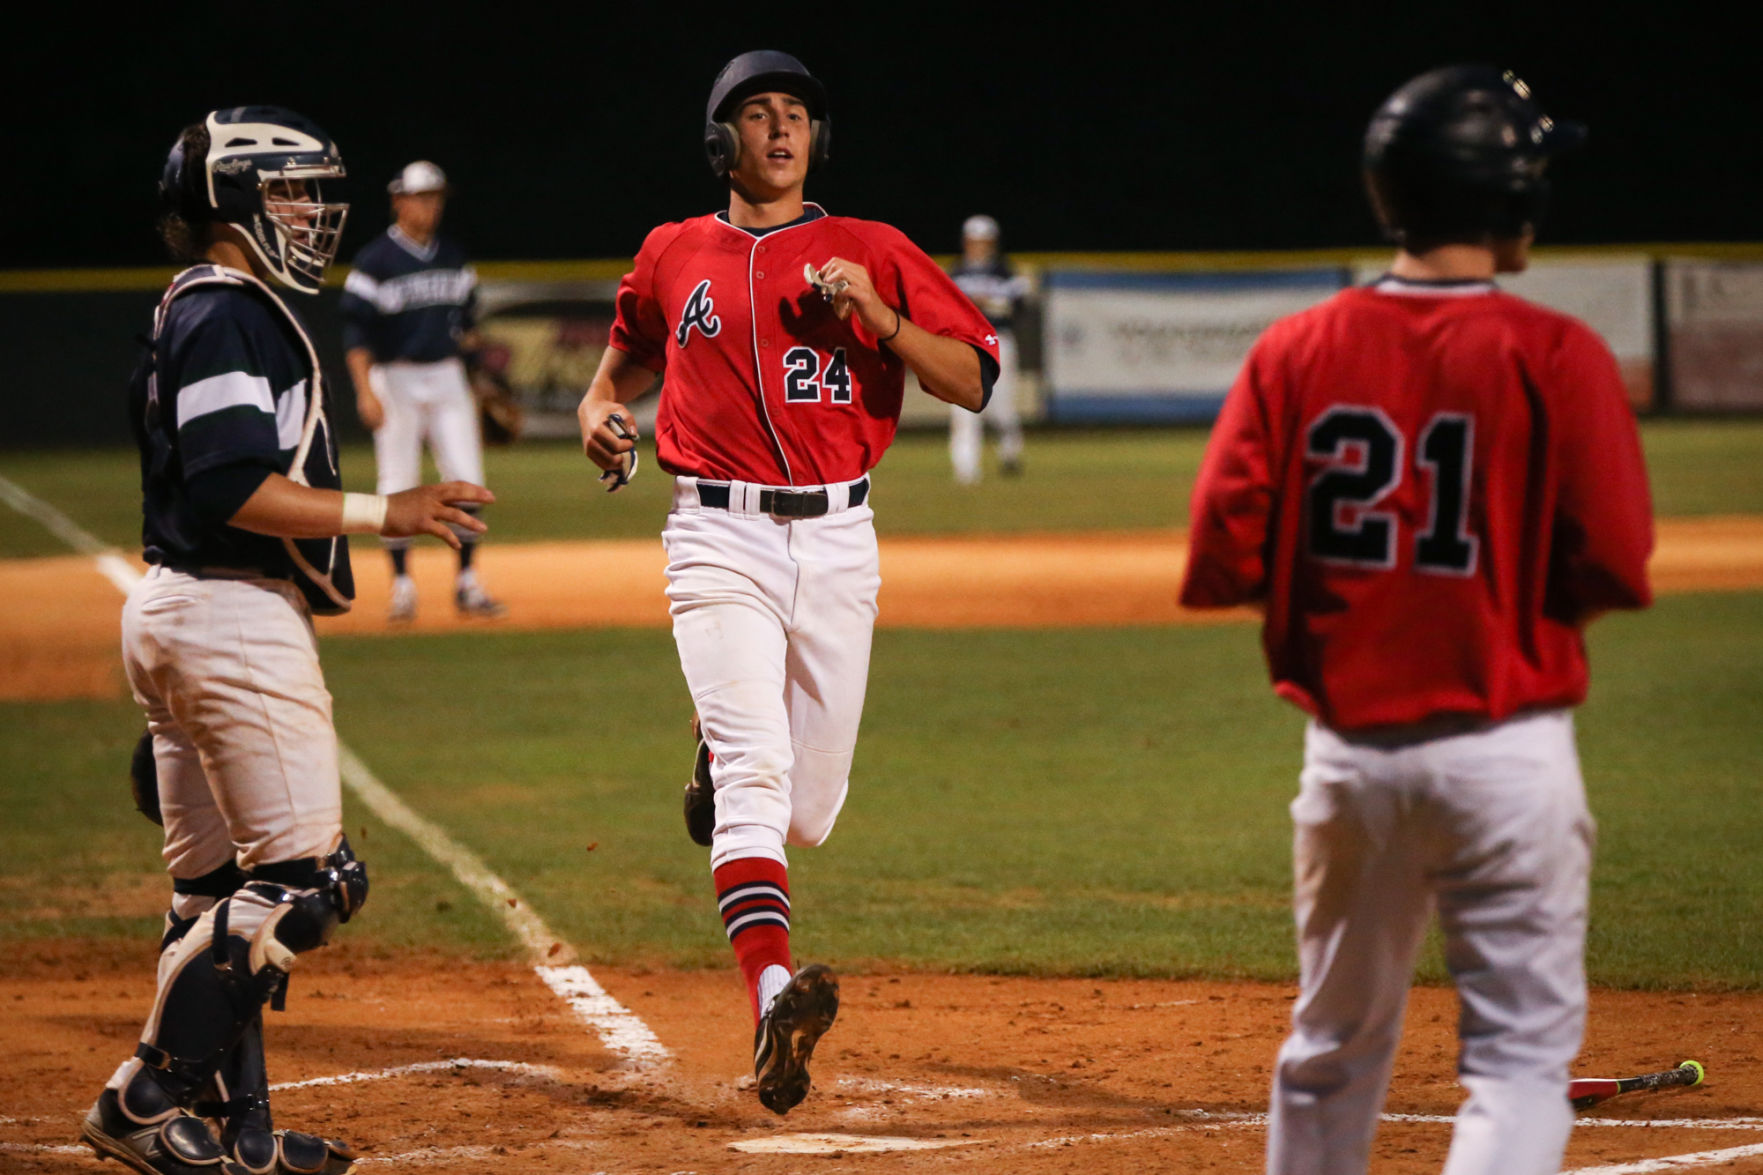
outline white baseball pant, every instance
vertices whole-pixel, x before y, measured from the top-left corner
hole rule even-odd
[[[379,495],[395,493],[421,485],[423,444],[427,442],[442,480],[484,484],[479,411],[467,381],[462,361],[455,358],[432,363],[393,362],[371,366],[369,382],[384,411],[384,422],[373,434]],[[387,547],[408,546],[410,539],[384,539]]]
[[[989,400],[983,412],[976,413],[951,405],[950,442],[951,463],[956,480],[964,484],[976,483],[982,478],[983,432],[988,425],[998,436],[999,459],[1012,464],[1020,458],[1023,448],[1023,433],[1016,398],[1017,348],[1013,333],[1001,330],[998,334],[1000,369]]]
[[[880,573],[872,510],[867,505],[849,506],[849,486],[827,485],[831,508],[824,517],[786,520],[757,512],[760,486],[731,482],[729,509],[701,506],[695,478],[680,477],[663,534],[671,615],[682,669],[711,752],[717,809],[710,866],[758,855],[787,864],[785,844],[816,846],[828,837],[845,798],[865,694]]]
[[[1582,1041],[1587,1000],[1583,962],[1594,823],[1587,809],[1569,710],[1531,713],[1457,734],[1409,727],[1409,737],[1348,738],[1315,721],[1308,726],[1299,794],[1292,804],[1296,917],[1301,989],[1276,1066],[1266,1169],[1275,1175],[1359,1175],[1367,1170],[1370,1146],[1385,1099],[1413,967],[1429,914],[1437,906],[1446,960],[1461,999],[1459,1076],[1469,1095],[1457,1114],[1445,1175],[1554,1175],[1573,1121],[1566,1095],[1568,1068]]]
[[[123,611],[122,642],[126,673],[152,733],[165,838],[163,857],[173,878],[194,879],[234,860],[243,868],[326,855],[335,849],[342,832],[337,742],[308,607],[296,586],[284,580],[252,577],[209,578],[154,566],[131,591]],[[178,894],[173,908],[186,917],[209,902]]]

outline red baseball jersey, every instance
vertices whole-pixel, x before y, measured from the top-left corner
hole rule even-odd
[[[905,364],[852,316],[842,323],[804,275],[805,264],[820,267],[836,256],[865,266],[878,293],[921,329],[969,343],[989,358],[991,373],[997,372],[997,337],[989,323],[944,272],[898,230],[877,222],[830,216],[810,203],[808,217],[758,236],[713,215],[664,225],[650,232],[619,290],[610,344],[665,377],[656,429],[657,461],[671,473],[772,485],[815,485],[856,480],[876,465],[895,435],[903,396]]]
[[[1339,730],[1412,723],[1435,716],[1466,715],[1498,720],[1524,709],[1578,704],[1588,688],[1582,625],[1602,609],[1644,607],[1651,599],[1645,568],[1652,545],[1651,506],[1637,429],[1612,354],[1585,324],[1479,283],[1420,284],[1387,278],[1275,323],[1256,342],[1221,411],[1196,483],[1182,603],[1197,607],[1265,603],[1264,646],[1276,691]]]

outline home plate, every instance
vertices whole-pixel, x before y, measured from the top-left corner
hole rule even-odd
[[[965,1139],[925,1139],[906,1137],[866,1136],[836,1133],[798,1133],[739,1141],[729,1144],[731,1149],[745,1153],[828,1154],[841,1153],[868,1153],[938,1149],[974,1144],[983,1140]]]

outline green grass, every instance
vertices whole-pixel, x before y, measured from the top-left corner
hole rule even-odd
[[[851,963],[1038,974],[1291,976],[1288,803],[1299,764],[1301,715],[1272,699],[1249,625],[1125,630],[879,633],[852,797],[828,846],[793,854],[799,953]],[[658,630],[325,639],[324,658],[343,738],[404,798],[480,854],[591,961],[723,967],[727,963],[703,853],[684,838],[677,800],[688,762],[688,705],[669,636]],[[1581,753],[1600,832],[1589,965],[1595,982],[1637,987],[1755,987],[1762,982],[1763,808],[1754,801],[1756,765],[1763,756],[1763,592],[1667,597],[1651,613],[1605,618],[1593,631],[1594,695],[1579,717]],[[8,764],[10,820],[0,827],[0,880],[10,901],[0,940],[72,934],[151,936],[157,832],[130,811],[121,771],[140,719],[124,702],[0,705],[0,754]],[[484,955],[513,951],[497,925],[430,860],[350,803],[345,820],[374,874],[373,900],[349,936],[387,951],[415,944]],[[111,916],[111,892],[133,893],[133,915]]]
[[[1188,495],[1206,440],[1205,430],[1050,431],[1031,434],[1024,476],[1008,480],[993,476],[976,487],[956,487],[950,478],[944,434],[937,432],[904,433],[876,472],[875,501],[883,535],[1063,530],[1080,531],[1186,526]],[[605,495],[576,445],[565,442],[533,442],[486,453],[486,478],[500,499],[488,514],[493,542],[655,537],[667,510],[670,481],[654,463],[651,449],[636,481],[619,495]],[[1661,420],[1642,425],[1657,508],[1662,515],[1763,512],[1763,420]],[[0,453],[0,474],[66,510],[76,522],[109,543],[131,550],[139,544],[138,469],[132,452],[110,450]],[[0,530],[0,559],[65,554],[60,542],[41,528],[5,514]],[[372,451],[360,446],[346,449],[341,460],[350,489],[372,489]]]

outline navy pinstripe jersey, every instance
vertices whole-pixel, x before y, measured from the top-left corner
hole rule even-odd
[[[335,444],[323,403],[312,403],[315,383],[322,402],[324,381],[316,377],[310,344],[292,311],[258,282],[217,266],[201,265],[179,274],[162,302],[149,380],[138,382],[131,410],[142,460],[144,557],[148,562],[192,569],[213,568],[248,569],[299,583],[316,613],[345,612],[354,593],[346,539],[290,540],[252,533],[205,516],[190,490],[191,481],[210,474],[245,494],[273,472],[318,488],[341,489]],[[294,472],[293,463],[310,426],[313,435],[302,471]]]
[[[345,350],[367,347],[377,364],[396,361],[436,362],[459,355],[459,337],[474,326],[477,278],[457,243],[437,236],[426,247],[418,245],[393,226],[361,249],[346,280],[340,306]]]

